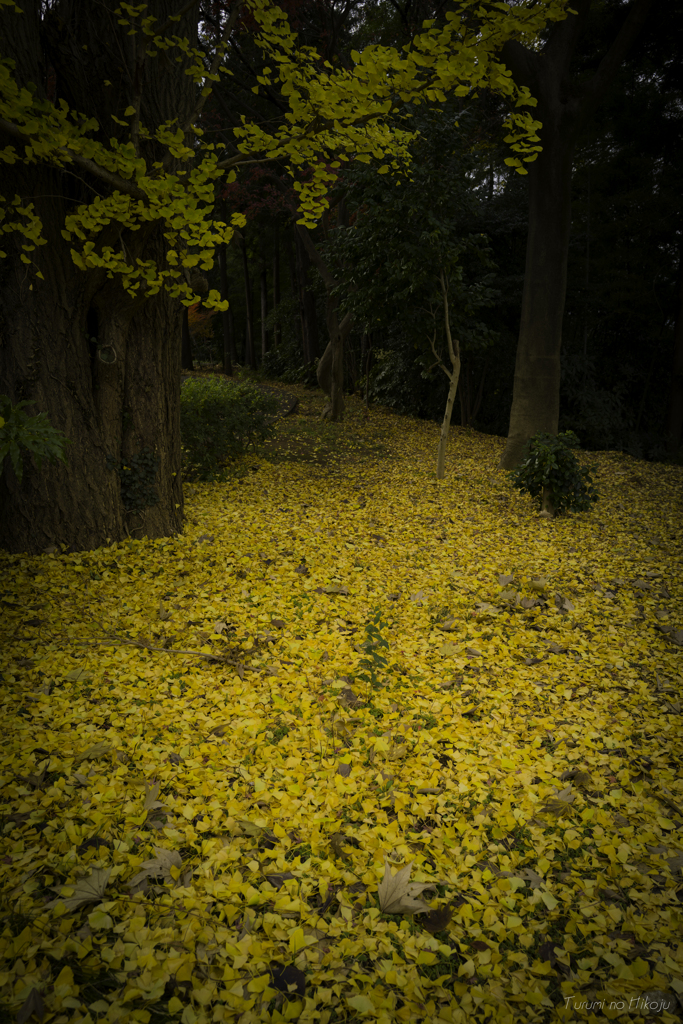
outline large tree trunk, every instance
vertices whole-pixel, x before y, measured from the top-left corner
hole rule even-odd
[[[67,245],[59,235],[63,219],[58,208],[52,216],[43,216],[47,244],[34,255],[45,277],[29,292],[25,282],[25,268],[15,253],[0,263],[0,374],[4,391],[14,402],[25,399],[36,403],[29,411],[45,411],[52,425],[70,438],[67,466],[45,464],[40,472],[26,453],[21,483],[6,460],[0,480],[0,546],[11,552],[37,553],[59,544],[70,550],[92,549],[128,536],[163,537],[182,530],[182,496],[180,454],[180,354],[181,306],[164,293],[133,303],[118,284],[97,273],[83,273],[72,263]],[[56,194],[60,187],[58,173],[42,168],[22,168],[23,186],[33,193]],[[123,467],[141,471],[140,482],[154,504],[141,509],[133,491],[121,482],[135,483]],[[159,462],[146,470],[136,457],[147,453]]]
[[[22,146],[0,132],[0,148],[13,143],[20,157],[14,165],[3,164],[3,194],[30,197],[42,222],[46,245],[36,247],[30,258],[45,278],[30,280],[20,259],[22,236],[6,235],[8,256],[0,262],[0,377],[3,391],[12,401],[30,400],[29,413],[43,412],[70,441],[67,464],[45,464],[40,471],[26,453],[21,483],[7,463],[0,477],[0,546],[12,552],[37,553],[59,544],[68,550],[92,549],[127,536],[167,537],[182,529],[180,405],[181,304],[164,293],[132,300],[116,278],[109,280],[102,269],[79,270],[72,261],[69,243],[61,236],[65,216],[107,186],[84,171],[79,176],[42,164],[24,164]],[[34,83],[39,97],[45,95],[43,69],[53,66],[53,99],[65,98],[76,111],[96,116],[110,133],[110,113],[118,111],[134,62],[134,44],[122,31],[114,46],[110,35],[114,2],[96,4],[87,0],[60,0],[46,9],[41,23],[41,4],[24,5],[24,15],[0,10],[0,36],[3,52],[15,59],[18,85]],[[146,79],[142,113],[155,123],[187,116],[194,106],[195,86],[172,65],[160,63]],[[124,246],[127,257],[164,261],[164,225],[156,221],[131,232],[114,223],[102,231],[95,244]],[[196,20],[185,15],[175,31],[196,43]],[[176,12],[176,0],[157,0],[152,12],[163,18]],[[146,160],[159,160],[164,154],[154,142],[141,146]],[[108,77],[118,87],[108,90],[102,83]],[[102,80],[89,73],[94,63]]]
[[[527,440],[539,430],[554,434],[558,430],[562,327],[566,292],[567,264],[571,217],[571,180],[574,133],[565,139],[559,125],[545,109],[540,115],[543,119],[542,143],[543,151],[531,167],[529,186],[529,222],[520,329],[517,350],[508,440],[500,466],[510,470],[519,464]]]
[[[529,221],[524,284],[509,433],[499,468],[514,469],[520,462],[526,441],[539,430],[557,434],[559,414],[560,361],[571,212],[572,157],[579,130],[604,96],[623,59],[641,31],[654,0],[634,0],[616,36],[592,78],[574,82],[570,74],[570,64],[581,32],[585,29],[592,0],[575,0],[571,6],[578,12],[553,25],[542,52],[529,50],[514,39],[505,44],[501,55],[519,86],[527,86],[538,102],[533,115],[543,123],[540,133],[542,151],[535,162],[529,165]]]

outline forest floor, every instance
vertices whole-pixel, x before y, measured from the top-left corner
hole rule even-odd
[[[183,1022],[417,1022],[676,1021],[683,1007],[683,789],[682,560],[683,468],[643,463],[617,453],[580,454],[594,466],[600,500],[590,512],[545,521],[496,468],[504,440],[453,427],[444,482],[434,476],[439,427],[349,400],[343,424],[320,423],[321,394],[287,386],[300,402],[240,481],[186,485],[186,530],[164,541],[132,540],[95,551],[24,557],[0,553],[3,706],[0,1019],[62,1024]]]

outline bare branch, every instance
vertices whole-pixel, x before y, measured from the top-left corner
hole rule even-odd
[[[215,54],[209,70],[209,75],[215,75],[224,57],[224,53],[238,19],[244,0],[238,0],[232,9],[221,38],[216,48]],[[201,95],[193,112],[186,120],[181,129],[185,133],[200,114],[209,96],[213,90],[212,86],[206,85],[209,90],[205,95]]]
[[[581,115],[582,120],[589,116],[601,100],[628,52],[642,31],[646,20],[656,0],[636,0],[629,12],[619,32],[592,78],[585,88],[581,106]]]

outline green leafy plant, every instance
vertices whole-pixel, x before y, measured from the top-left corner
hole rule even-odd
[[[256,446],[272,435],[274,428],[267,418],[277,410],[277,399],[273,396],[265,395],[254,385],[247,383],[234,384],[217,377],[187,379],[181,389],[181,433],[184,473],[187,479],[214,480],[224,478],[227,463],[234,462],[244,455],[249,446]]]
[[[356,678],[366,683],[369,690],[377,690],[381,686],[379,675],[386,670],[388,663],[387,659],[379,650],[390,646],[381,631],[388,625],[382,618],[381,610],[375,610],[375,613],[365,626],[366,640],[360,645],[365,655],[360,659],[358,672]]]
[[[0,474],[5,457],[9,454],[17,479],[21,481],[23,474],[21,449],[27,449],[34,457],[39,470],[41,469],[43,456],[53,463],[59,460],[66,463],[65,449],[70,442],[62,432],[51,426],[46,414],[41,412],[34,416],[28,416],[23,407],[34,403],[22,400],[13,406],[10,399],[2,394],[0,398]]]
[[[522,493],[527,492],[534,498],[538,497],[543,510],[549,514],[568,511],[588,511],[599,496],[591,478],[591,469],[580,467],[573,450],[579,446],[579,440],[572,430],[555,435],[539,431],[527,442],[521,465],[515,470],[508,474],[511,481]]]

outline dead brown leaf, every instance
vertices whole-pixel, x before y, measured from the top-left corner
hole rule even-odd
[[[429,912],[433,909],[422,900],[417,898],[421,892],[430,889],[436,889],[434,883],[418,883],[410,882],[413,861],[393,875],[387,858],[385,857],[385,873],[378,889],[378,896],[381,912],[393,914]]]

